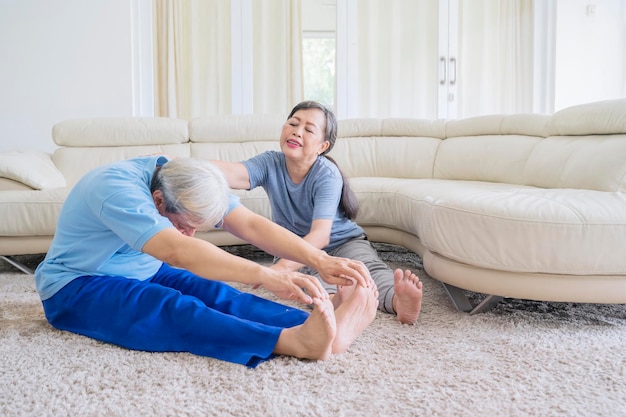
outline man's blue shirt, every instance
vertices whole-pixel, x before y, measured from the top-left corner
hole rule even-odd
[[[167,162],[167,158],[162,156],[149,156],[114,163],[100,167],[88,173],[75,185],[65,201],[58,220],[55,235],[47,255],[35,272],[36,287],[42,300],[48,299],[72,280],[81,276],[120,276],[142,280],[150,279],[161,267],[162,262],[141,251],[146,242],[160,231],[173,226],[169,219],[159,214],[150,191],[150,184],[156,166]],[[236,197],[231,196],[229,211],[240,202]]]

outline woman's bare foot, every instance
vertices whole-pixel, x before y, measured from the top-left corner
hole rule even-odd
[[[337,328],[333,305],[330,299],[325,299],[313,298],[313,310],[305,322],[301,325],[290,328],[284,329],[280,335],[274,350],[275,354],[292,356],[304,359],[323,360],[329,359],[332,353],[332,345],[337,332]]]
[[[336,293],[331,295],[330,297],[333,303],[335,310],[346,300],[351,296],[354,291],[358,286],[357,284],[349,286],[342,286],[338,285]]]
[[[344,353],[352,343],[375,318],[378,305],[378,291],[376,286],[372,282],[371,286],[366,288],[358,285],[349,286],[341,295],[343,299],[341,303],[335,310],[337,326],[337,334],[332,346],[332,353]]]
[[[394,292],[393,307],[396,312],[398,320],[404,324],[415,324],[420,313],[423,293],[422,290],[422,283],[416,275],[409,270],[403,271],[397,268],[394,272]]]

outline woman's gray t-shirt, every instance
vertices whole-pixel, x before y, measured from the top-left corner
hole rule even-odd
[[[309,233],[312,221],[318,219],[333,219],[329,246],[323,249],[328,251],[337,247],[349,240],[364,234],[363,229],[354,222],[347,218],[344,212],[339,207],[343,184],[341,174],[335,164],[323,156],[318,157],[305,178],[300,184],[295,184],[290,178],[286,168],[285,157],[282,152],[268,151],[242,162],[248,171],[250,180],[250,189],[262,186],[268,195],[271,207],[273,221],[302,237]]]

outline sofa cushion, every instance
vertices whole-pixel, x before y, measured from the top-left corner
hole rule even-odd
[[[427,199],[430,205],[429,225],[419,238],[431,251],[462,263],[486,268],[513,272],[581,275],[622,275],[626,273],[626,258],[621,251],[626,233],[626,194],[569,189],[548,189],[478,182],[442,181],[431,192]]]
[[[338,137],[425,137],[431,137],[441,139],[445,138],[445,129],[447,121],[444,119],[420,119],[398,118],[379,119],[375,118],[356,118],[354,119],[346,119],[338,121]]]
[[[133,117],[110,118],[103,117],[99,118],[76,119],[60,122],[53,126],[52,133],[54,142],[59,146],[76,147],[108,147],[177,144],[188,142],[188,121],[181,119],[158,117]]]
[[[479,267],[513,272],[585,275],[609,275],[626,273],[626,259],[620,251],[606,248],[622,248],[626,227],[625,194],[567,189],[542,189],[534,187],[471,181],[423,180],[405,180],[378,178],[357,178],[350,181],[359,200],[360,210],[357,221],[364,226],[382,226],[406,231],[417,236],[428,250],[458,262]]]
[[[129,159],[134,157],[155,154],[164,154],[173,157],[190,157],[189,144],[185,143],[183,144],[172,144],[156,145],[108,147],[67,147],[59,148],[54,152],[53,157],[54,162],[65,178],[68,186],[72,186],[84,175],[89,171],[99,166],[121,160]]]
[[[6,178],[0,177],[0,193],[1,191],[10,190],[33,190],[33,187],[31,187],[23,183],[23,182],[10,179]]]
[[[271,220],[271,209],[268,197],[264,189],[260,187],[258,187],[253,190],[248,191],[246,190],[232,190],[232,193],[239,196],[243,205],[255,213],[265,217]]]
[[[28,151],[10,151],[0,153],[0,176],[20,182],[34,189],[40,190],[50,188],[66,187],[66,183],[65,178],[52,161],[50,155],[44,152]]]
[[[236,142],[214,143],[191,143],[190,147],[191,157],[212,160],[220,160],[232,162],[239,162],[250,158],[268,150],[280,150],[278,139],[271,141],[258,141],[242,143]]]
[[[0,193],[0,216],[3,220],[0,224],[0,236],[50,236],[54,234],[58,217],[63,203],[70,189],[65,187],[44,190],[40,191],[36,190],[29,191],[19,190],[4,191]]]
[[[614,192],[626,192],[626,134],[609,135],[561,136],[549,137],[538,142],[527,159],[524,171],[523,184],[547,188],[570,188]]]
[[[434,167],[434,178],[446,180],[480,181],[519,184],[524,184],[524,174],[526,167],[526,162],[533,149],[544,139],[536,136],[508,135],[503,136],[493,135],[483,135],[479,136],[463,136],[448,138],[442,141],[437,151]]]
[[[421,239],[421,237],[429,223],[428,218],[430,207],[425,194],[420,191],[422,187],[434,183],[430,179],[407,179],[364,177],[350,179],[350,184],[359,202],[359,211],[356,219],[357,223],[364,227],[378,226],[405,231],[414,235]]]
[[[503,135],[520,135],[527,136],[546,137],[550,135],[549,125],[551,120],[551,115],[535,114],[513,114],[509,115],[487,115],[461,119],[452,119],[447,121],[445,127],[445,137],[450,138],[462,136]]]
[[[593,135],[626,133],[626,98],[622,98],[578,105],[561,110],[552,115],[550,126],[550,136],[569,135]]]
[[[189,122],[189,138],[191,142],[198,143],[250,142],[261,141],[279,141],[281,130],[283,125],[286,121],[286,116],[268,115],[264,116],[254,115],[224,115],[218,116],[195,118]]]
[[[345,175],[350,178],[363,177],[423,178],[432,178],[433,172],[433,163],[441,140],[437,138],[423,137],[385,136],[381,137],[340,137],[329,154],[337,163]]]

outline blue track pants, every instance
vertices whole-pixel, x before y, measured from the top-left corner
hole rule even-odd
[[[281,331],[285,328],[293,327],[302,323],[308,318],[309,313],[238,290],[222,282],[204,279],[186,271],[163,264],[155,276],[145,281],[113,276],[83,276],[72,281],[51,298],[42,302],[47,320],[55,327],[134,350],[188,352],[254,367],[264,360],[270,359]]]

